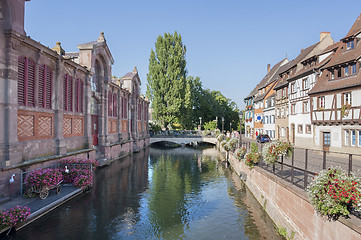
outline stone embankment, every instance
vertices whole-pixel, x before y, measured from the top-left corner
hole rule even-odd
[[[310,202],[306,191],[295,186],[288,182],[257,166],[251,169],[242,161],[240,161],[231,154],[227,155],[226,151],[218,144],[218,148],[224,157],[225,161],[228,155],[228,162],[241,178],[257,200],[274,222],[277,227],[287,229],[287,234],[289,238],[302,240],[307,239],[327,240],[336,239],[347,239],[352,240],[361,239],[361,220],[355,216],[351,215],[349,219],[341,218],[336,221],[330,221],[317,215],[312,204]]]

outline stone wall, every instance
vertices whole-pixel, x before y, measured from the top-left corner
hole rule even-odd
[[[256,166],[252,170],[242,161],[237,160],[231,153],[228,161],[236,172],[240,175],[249,189],[277,226],[283,228],[287,229],[288,236],[294,235],[294,239],[315,239],[319,240],[342,239],[348,239],[353,240],[360,239],[361,233],[361,220],[352,215],[350,219],[341,218],[337,221],[329,221],[317,215],[317,214],[310,202],[305,191],[268,172],[263,169]],[[221,152],[226,153],[222,148]]]

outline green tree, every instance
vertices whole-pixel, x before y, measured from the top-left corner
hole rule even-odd
[[[153,115],[155,119],[161,122],[163,126],[167,128],[169,124],[172,124],[182,119],[182,111],[189,109],[191,106],[191,95],[187,81],[186,74],[187,76],[185,53],[186,55],[186,48],[183,44],[181,35],[176,32],[174,34],[166,33],[162,36],[158,36],[155,45],[155,50],[151,50],[149,61],[149,72],[147,75],[147,95],[151,102],[153,111]]]

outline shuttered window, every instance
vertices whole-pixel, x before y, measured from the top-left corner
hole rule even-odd
[[[115,92],[113,95],[113,116],[116,117],[118,116],[118,108],[117,99],[117,95]]]
[[[76,79],[75,84],[75,112],[83,112],[83,81],[82,83],[81,79]]]
[[[63,107],[65,111],[72,111],[73,109],[72,104],[73,106],[73,84],[72,77],[66,74],[64,77],[63,90]]]
[[[18,62],[18,103],[19,105],[30,106],[35,106],[35,62],[30,59],[26,57],[19,57]]]
[[[113,110],[112,112],[113,107],[112,98],[113,100],[111,91],[108,91],[108,116],[112,116],[112,114]]]
[[[46,108],[50,108],[52,107],[51,103],[52,95],[52,69],[46,65],[41,65],[39,68],[39,80],[38,89],[39,89],[38,93],[39,107]]]
[[[127,117],[127,99],[128,98],[124,97],[122,99],[122,118],[126,119]]]

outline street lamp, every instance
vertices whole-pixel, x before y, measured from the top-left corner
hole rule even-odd
[[[239,111],[240,125],[240,133],[239,137],[240,147],[242,144],[242,128],[241,130],[243,115],[243,111],[241,110]]]
[[[224,131],[224,117],[222,117],[222,134]]]
[[[200,123],[200,131],[201,129],[202,121],[202,117],[199,117]]]

